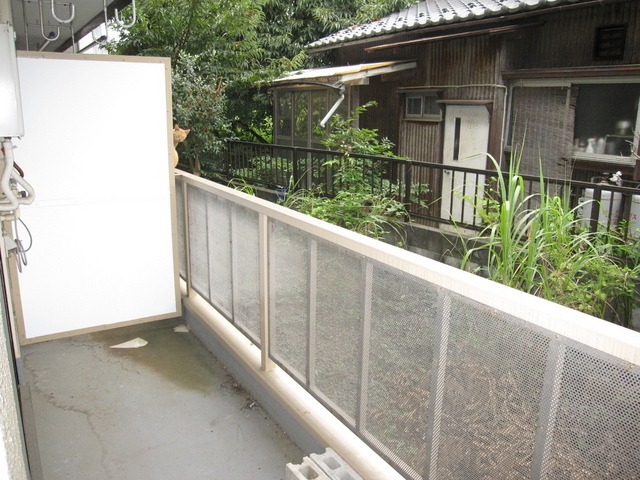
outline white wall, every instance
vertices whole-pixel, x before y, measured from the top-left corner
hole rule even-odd
[[[137,57],[116,57],[99,55],[37,54],[20,53],[18,59],[26,135],[17,144],[15,157],[37,194],[33,205],[21,207],[23,219],[33,235],[33,248],[28,253],[28,264],[19,277],[24,319],[24,337],[30,339],[132,322],[141,319],[174,317],[179,310],[176,265],[175,219],[173,209],[173,168],[170,158],[171,101],[168,60]],[[21,230],[21,237],[27,244],[25,231]]]

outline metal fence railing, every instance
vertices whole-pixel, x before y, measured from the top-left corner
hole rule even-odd
[[[629,479],[640,479],[640,334],[334,226],[188,174],[178,174],[177,188],[181,273],[188,284],[259,346],[268,345],[268,355],[408,479],[518,480]]]
[[[391,195],[406,205],[411,217],[441,223],[456,223],[472,229],[479,229],[483,227],[481,219],[474,210],[473,203],[495,189],[496,171],[454,167],[437,163],[417,162],[407,159],[351,154],[372,191]],[[334,196],[343,186],[334,180],[334,169],[331,163],[339,162],[342,154],[338,152],[308,148],[237,141],[229,141],[226,146],[222,170],[217,172],[228,180],[237,179],[274,190],[282,199],[289,191],[319,187],[326,196]],[[550,191],[568,195],[573,207],[585,200],[592,200],[582,212],[584,225],[595,229],[599,223],[608,227],[621,225],[634,231],[640,227],[640,189],[604,183],[580,182],[546,178],[545,182]],[[528,195],[540,191],[540,177],[523,175]]]

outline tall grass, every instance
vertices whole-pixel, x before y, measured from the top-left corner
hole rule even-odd
[[[466,268],[474,254],[485,252],[487,256],[487,265],[479,268],[492,280],[598,317],[631,327],[631,312],[637,303],[636,286],[640,277],[640,248],[637,241],[626,239],[615,230],[603,228],[593,232],[581,226],[578,211],[588,202],[572,207],[569,195],[553,196],[540,173],[540,193],[525,196],[524,181],[519,172],[522,155],[520,150],[513,153],[508,172],[502,172],[496,160],[491,158],[496,169],[495,188],[484,197],[468,198],[486,225],[479,235],[466,242],[465,252],[461,267]]]

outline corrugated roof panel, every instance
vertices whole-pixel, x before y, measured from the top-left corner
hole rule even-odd
[[[399,12],[393,13],[381,19],[365,24],[356,25],[340,31],[311,43],[307,47],[314,48],[397,32],[405,31],[448,23],[460,23],[476,19],[513,13],[524,10],[529,10],[566,3],[575,3],[588,0],[425,0]]]
[[[336,81],[347,82],[367,77],[381,75],[398,71],[416,68],[416,62],[395,61],[373,63],[341,66],[313,68],[290,72],[285,76],[272,81],[271,84],[294,84],[297,82],[306,83],[304,81],[324,79],[324,81]]]

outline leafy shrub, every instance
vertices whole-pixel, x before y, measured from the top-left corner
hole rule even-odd
[[[519,174],[520,155],[516,151],[508,172],[501,172],[498,163],[492,158],[497,171],[497,189],[493,194],[481,199],[470,199],[486,226],[473,241],[475,246],[466,249],[462,264],[464,269],[474,253],[485,252],[489,255],[487,265],[480,268],[490,279],[603,319],[610,319],[627,327],[631,327],[631,311],[636,303],[636,286],[640,276],[640,247],[637,241],[625,238],[616,230],[602,229],[592,232],[582,226],[578,213],[586,202],[572,208],[569,199],[551,195],[540,176],[540,194],[525,196],[524,181]],[[527,208],[530,199],[537,200],[538,207]]]

